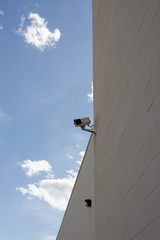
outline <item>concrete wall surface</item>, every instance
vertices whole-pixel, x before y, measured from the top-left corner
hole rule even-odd
[[[93,0],[93,60],[94,92],[94,111],[95,125],[97,129],[97,133],[94,139],[95,183],[95,239],[100,240],[160,240],[160,0]]]
[[[94,120],[97,131],[96,135],[92,135],[75,185],[59,232],[57,240],[160,240],[160,0],[92,0],[93,4],[93,75],[94,97]],[[92,208],[88,208],[84,207],[83,203],[86,198],[91,198],[93,202]]]
[[[94,160],[93,143],[94,137],[92,136],[90,140],[83,160],[74,188],[72,192],[68,206],[58,235],[57,240],[83,240],[81,239],[90,240],[95,240],[95,212],[94,189]],[[84,206],[84,199],[92,199],[92,206],[91,208]]]

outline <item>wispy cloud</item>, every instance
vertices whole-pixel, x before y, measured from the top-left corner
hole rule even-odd
[[[5,14],[1,9],[0,11],[0,15],[4,15]]]
[[[80,165],[82,162],[85,152],[86,151],[81,151],[82,152],[79,152],[80,157],[81,155],[81,159],[76,162]]]
[[[15,189],[19,191],[24,195],[28,195],[31,197],[36,197],[40,199],[40,200],[44,200],[46,202],[52,207],[55,209],[61,210],[65,210],[71,193],[74,183],[76,178],[71,176],[70,177],[61,179],[45,179],[40,181],[40,182],[32,184],[28,184],[27,187],[27,188],[18,187]]]
[[[11,118],[11,117],[4,112],[4,111],[0,109],[0,122],[6,122],[12,119]]]
[[[80,154],[81,158],[83,158],[85,153],[85,151],[82,151],[78,154]]]
[[[74,157],[69,154],[66,154],[66,155],[69,159],[74,160]]]
[[[36,5],[34,6],[39,7],[39,4],[37,3],[34,4]]]
[[[44,239],[45,240],[56,240],[56,236],[49,236]]]
[[[44,19],[46,18],[41,18],[37,13],[33,13],[31,12],[28,16],[28,20],[32,21],[31,22],[29,26],[24,26],[26,19],[23,14],[20,20],[20,25],[17,31],[16,31],[19,35],[23,37],[26,43],[42,51],[43,51],[47,48],[53,48],[59,40],[61,36],[61,34],[58,28],[56,28],[52,33],[47,27],[48,22]]]
[[[88,96],[88,102],[93,102],[93,81],[91,84],[91,93],[90,93],[86,96]]]
[[[65,172],[69,173],[69,177],[74,176],[72,177],[77,177],[77,172],[76,172],[73,170],[68,170]]]
[[[29,160],[25,160],[22,162],[17,163],[21,166],[24,171],[26,175],[26,176],[31,177],[40,173],[41,172],[45,172],[49,174],[52,174],[52,166],[45,160],[32,161],[28,159]]]
[[[4,15],[5,14],[1,9],[0,11],[0,15]],[[3,27],[0,23],[0,30],[3,30]]]

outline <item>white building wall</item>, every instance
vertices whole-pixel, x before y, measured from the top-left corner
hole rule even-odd
[[[94,140],[95,162],[95,213],[96,239],[101,240],[159,240],[160,238],[160,0],[93,0],[93,50],[94,92],[94,114],[97,133]]]
[[[75,185],[57,238],[57,240],[160,240],[160,0],[93,0],[93,55],[94,111],[95,126],[97,130],[96,135],[92,135]],[[88,208],[84,207],[83,203],[86,198],[91,198],[93,202],[92,208]]]
[[[94,166],[93,137],[91,137],[80,169],[72,194],[61,226],[57,239],[58,240],[83,240],[81,239],[90,240],[95,240],[95,211],[94,188]],[[85,199],[91,199],[92,201],[92,206],[91,208],[87,207],[83,204]]]

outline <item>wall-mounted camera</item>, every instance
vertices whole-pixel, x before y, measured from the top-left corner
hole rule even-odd
[[[93,126],[90,126],[91,120],[90,121],[89,117],[86,117],[84,118],[75,119],[74,121],[74,125],[77,127],[81,127],[82,130],[87,131],[92,133],[96,133],[96,130],[91,127]],[[87,126],[91,128],[92,129],[86,129],[85,127]]]
[[[80,119],[75,119],[74,121],[74,125],[77,127],[82,127],[87,125],[88,127],[91,122],[92,121],[88,118],[90,117],[85,117],[87,118],[81,118],[83,119],[78,118]]]

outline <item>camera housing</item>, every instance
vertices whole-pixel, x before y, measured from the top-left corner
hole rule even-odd
[[[93,129],[92,126],[89,126],[91,122],[92,121],[88,118],[90,117],[84,117],[86,118],[82,118],[74,119],[74,125],[77,127],[81,127],[82,130],[92,133],[96,134],[96,129]],[[84,127],[88,126],[92,129],[87,129]]]
[[[82,119],[78,118],[80,119],[75,119],[74,121],[74,125],[77,127],[85,127],[87,125],[88,127],[91,122],[92,121],[88,118],[90,117],[85,117],[87,118],[80,118]]]

